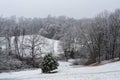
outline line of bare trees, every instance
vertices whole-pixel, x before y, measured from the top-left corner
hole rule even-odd
[[[67,33],[60,39],[64,42],[62,44],[65,51],[66,49],[69,51],[69,55],[71,51],[74,50],[74,51],[77,55],[73,55],[76,57],[79,55],[82,56],[86,56],[84,57],[88,59],[88,60],[86,64],[90,64],[92,63],[99,62],[99,63],[103,60],[107,60],[111,59],[118,58],[120,59],[120,10],[118,9],[114,11],[116,12],[110,12],[104,11],[106,12],[101,13],[97,16],[95,18],[89,19],[83,19],[78,23],[80,24],[73,25],[71,24],[72,28],[65,32]],[[80,56],[79,58],[81,58]]]
[[[89,63],[98,62],[100,63],[102,60],[106,60],[113,59],[119,57],[120,59],[120,42],[119,44],[120,40],[120,10],[116,10],[115,12],[111,13],[109,13],[109,14],[105,12],[99,15],[93,19],[94,20],[90,23],[89,34],[89,40],[86,42],[89,42],[87,46],[89,46],[90,53],[89,57],[90,55],[90,60],[88,61],[92,61]]]
[[[41,36],[38,32],[38,34],[29,35],[25,35],[26,31],[23,27],[23,29],[19,28],[21,27],[17,25],[15,27],[9,28],[5,28],[3,31],[5,35],[6,33],[5,37],[3,36],[4,37],[0,37],[0,44],[1,42],[0,46],[4,53],[5,54],[7,54],[13,56],[22,61],[29,61],[28,65],[29,64],[32,65],[34,67],[39,67],[39,62],[38,65],[36,61],[40,56],[41,58],[41,48],[45,43],[45,39],[42,37]]]
[[[22,17],[17,19],[14,17],[6,18],[0,17],[0,35],[1,37],[5,37],[5,39],[1,39],[0,38],[0,43],[1,45],[2,41],[6,40],[7,44],[5,45],[7,46],[6,51],[11,55],[12,44],[15,44],[14,45],[15,49],[15,53],[16,53],[18,58],[22,57],[25,55],[26,51],[26,49],[29,49],[31,55],[33,55],[32,57],[34,58],[36,51],[33,49],[37,49],[36,45],[37,46],[43,44],[44,44],[43,40],[34,34],[37,34],[39,33],[44,36],[50,38],[61,40],[63,48],[63,49],[67,58],[69,58],[67,56],[70,55],[75,58],[77,58],[76,57],[89,59],[87,63],[101,62],[102,60],[106,60],[113,59],[117,57],[119,57],[120,59],[120,10],[118,9],[114,11],[116,12],[108,12],[106,11],[100,14],[94,18],[88,19],[83,19],[77,20],[72,18],[64,17],[66,16],[54,17],[49,16],[46,18],[36,18],[32,19],[28,18],[24,18]],[[32,36],[26,40],[25,35],[30,35]],[[24,45],[25,41],[28,41],[25,43],[29,43],[30,44],[25,44]],[[68,52],[72,54],[68,54],[65,52]],[[31,35],[33,34],[35,35],[33,36]],[[11,37],[15,36],[14,37],[14,38]],[[15,42],[13,43],[12,43],[10,42]],[[74,52],[75,54],[72,53]]]

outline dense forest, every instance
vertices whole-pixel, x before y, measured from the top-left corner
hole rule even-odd
[[[21,53],[24,54],[23,52],[19,51],[19,46],[18,44],[19,36],[32,35],[30,39],[28,40],[31,44],[29,47],[31,51],[31,64],[36,67],[37,62],[35,65],[36,59],[35,61],[36,55],[35,47],[39,45],[43,44],[43,42],[39,42],[40,40],[37,34],[41,35],[48,38],[57,40],[61,41],[61,44],[59,45],[62,45],[64,51],[64,55],[66,59],[72,58],[75,59],[81,59],[84,64],[89,64],[97,62],[101,63],[100,62],[103,60],[107,60],[116,58],[120,58],[120,10],[118,9],[113,12],[111,12],[105,11],[99,14],[95,17],[93,18],[79,19],[70,18],[65,16],[53,17],[49,15],[47,18],[26,18],[22,17],[18,18],[14,16],[7,18],[9,17],[0,17],[0,35],[1,37],[5,37],[5,39],[1,39],[0,40],[0,44],[3,44],[4,40],[6,40],[7,41],[6,46],[7,44],[7,48],[6,51],[3,51],[1,47],[1,51],[0,55],[4,55],[1,53],[8,53],[10,56],[12,53],[15,53],[17,57],[20,61],[26,60],[29,58],[25,59],[21,54]],[[13,37],[14,35],[14,40],[15,52],[12,51],[11,48],[11,43],[10,38]]]

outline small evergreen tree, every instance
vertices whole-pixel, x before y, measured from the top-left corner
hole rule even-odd
[[[51,55],[53,54],[50,54],[46,55],[43,59],[43,60],[41,64],[41,68],[43,73],[49,73],[53,70],[57,69],[58,65],[59,66],[58,62],[56,58]]]

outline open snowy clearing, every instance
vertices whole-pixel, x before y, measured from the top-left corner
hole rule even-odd
[[[117,62],[104,65],[92,67],[81,67],[83,66],[79,67],[81,66],[78,67],[70,66],[70,63],[64,62],[59,62],[60,64],[58,71],[58,73],[49,74],[45,74],[41,73],[41,70],[39,69],[33,70],[21,71],[17,72],[1,73],[0,76],[0,80],[120,80],[120,62]]]

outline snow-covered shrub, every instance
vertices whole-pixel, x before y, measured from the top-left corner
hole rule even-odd
[[[73,61],[72,62],[73,65],[84,65],[86,63],[87,59],[83,58],[79,59],[76,59]]]
[[[65,61],[66,58],[65,57],[64,53],[62,54],[58,54],[58,60]]]
[[[54,70],[58,68],[59,65],[57,60],[56,57],[52,56],[52,54],[50,54],[46,55],[43,59],[43,60],[41,64],[41,68],[43,73],[49,73]]]
[[[0,72],[2,72],[12,70],[22,69],[31,68],[31,66],[27,65],[26,62],[21,61],[13,56],[11,55],[4,54],[0,54]]]

